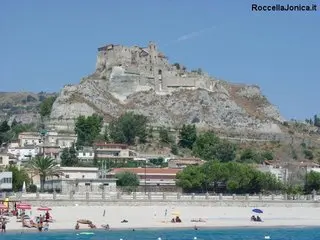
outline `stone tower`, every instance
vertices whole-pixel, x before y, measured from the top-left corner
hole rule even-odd
[[[154,42],[150,41],[148,46],[149,56],[150,72],[154,78],[154,83],[156,92],[157,91],[161,91],[163,90],[162,73],[162,69],[159,68],[160,64],[159,63],[158,55],[159,53],[157,49],[156,45]]]

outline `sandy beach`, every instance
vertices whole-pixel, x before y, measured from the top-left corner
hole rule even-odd
[[[320,222],[320,208],[296,207],[297,208],[277,207],[260,208],[265,212],[261,215],[263,222],[253,222],[249,220],[252,214],[252,208],[246,207],[198,207],[194,206],[186,207],[154,206],[111,206],[107,207],[83,206],[71,206],[67,207],[53,207],[50,212],[55,222],[50,223],[49,230],[74,229],[77,219],[90,219],[99,229],[102,225],[109,224],[110,229],[130,229],[153,228],[174,228],[181,227],[185,228],[204,227],[246,227],[301,226],[318,226]],[[23,228],[21,222],[17,222],[16,217],[9,217],[9,221],[7,225],[7,231],[13,230],[18,231],[38,231],[34,228],[30,229]],[[37,210],[37,206],[25,212],[32,218],[45,213]],[[169,221],[173,218],[173,213],[180,215],[182,223],[172,223]],[[191,222],[192,219],[200,219],[204,219],[206,222]],[[80,224],[80,230],[89,229],[87,225]],[[127,223],[120,223],[124,219],[128,221]]]

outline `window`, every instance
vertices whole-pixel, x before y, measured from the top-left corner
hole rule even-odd
[[[85,183],[85,186],[90,186],[92,184],[89,183]]]
[[[69,178],[69,177],[68,173],[66,176],[65,174],[65,178]]]
[[[3,157],[0,157],[0,164],[3,164]]]
[[[85,175],[82,175],[82,178],[85,178]]]

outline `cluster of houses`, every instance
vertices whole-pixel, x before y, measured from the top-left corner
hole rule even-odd
[[[115,175],[120,172],[127,171],[132,172],[138,175],[140,182],[139,191],[178,191],[175,182],[176,174],[188,165],[200,165],[205,162],[198,158],[181,158],[140,154],[130,148],[125,144],[115,144],[103,142],[97,142],[91,147],[85,147],[77,152],[78,161],[89,163],[95,159],[102,162],[127,162],[128,160],[146,163],[135,168],[110,168],[105,166],[100,168],[96,167],[61,167],[61,174],[58,176],[51,176],[46,179],[45,188],[48,191],[58,191],[63,193],[88,191],[95,192],[103,189],[109,191],[116,191],[116,180]],[[23,165],[37,155],[47,156],[53,158],[59,163],[61,154],[63,149],[71,146],[77,141],[77,136],[73,134],[61,133],[54,131],[49,131],[44,134],[33,132],[24,132],[19,135],[17,142],[12,142],[0,152],[0,167],[4,167],[10,164]],[[290,173],[290,167],[282,162],[274,161],[266,161],[262,164],[256,166],[258,170],[272,173],[280,180],[284,182],[288,180]],[[0,191],[9,191],[12,187],[12,173],[8,172],[0,172]],[[309,161],[298,162],[294,167],[303,169],[307,172],[312,170],[320,173],[320,165]],[[168,167],[164,168],[156,167],[150,167],[146,164],[151,159],[162,157],[168,162]],[[40,186],[40,180],[39,176],[31,176],[35,185]]]

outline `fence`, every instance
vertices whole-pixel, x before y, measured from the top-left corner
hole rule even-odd
[[[217,201],[224,201],[229,202],[236,201],[270,202],[279,201],[283,202],[290,201],[318,201],[316,194],[308,195],[296,195],[294,196],[285,194],[283,195],[248,195],[250,194],[242,195],[221,195],[223,194],[216,195],[204,194],[200,195],[196,194],[169,193],[165,192],[160,193],[156,192],[141,193],[139,192],[126,193],[116,192],[107,192],[103,191],[101,192],[89,192],[77,193],[71,192],[68,194],[59,194],[55,192],[51,194],[47,193],[33,193],[27,194],[17,193],[9,197],[11,201],[48,201],[46,200],[55,201],[84,201],[88,202],[111,201],[115,202],[118,201],[144,201],[159,202],[157,201],[169,202],[176,201],[181,202],[185,201],[190,202]]]

